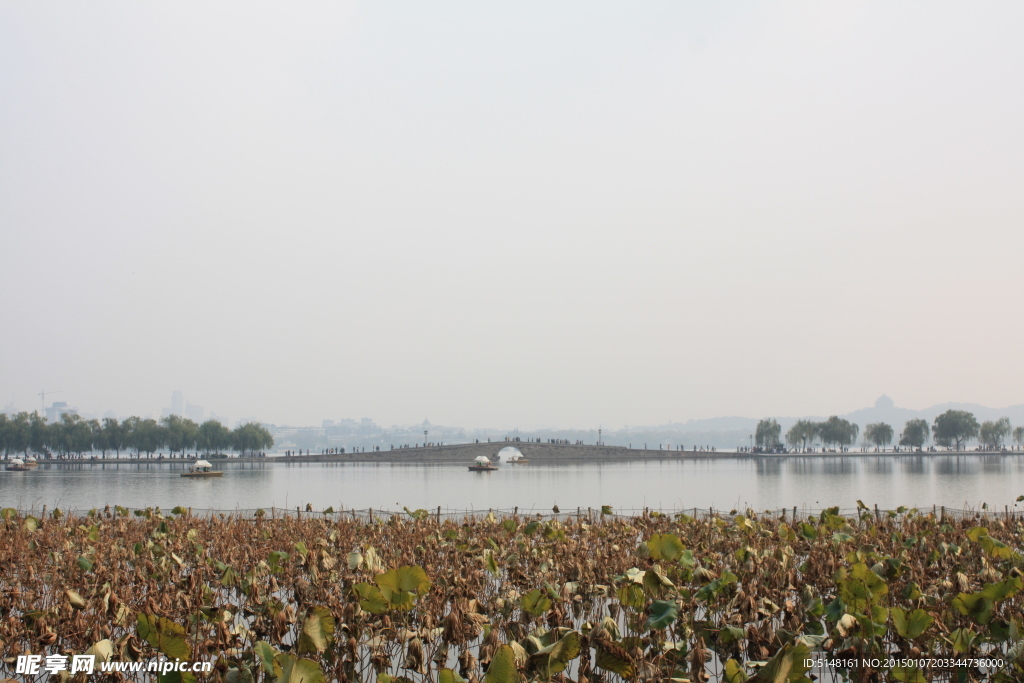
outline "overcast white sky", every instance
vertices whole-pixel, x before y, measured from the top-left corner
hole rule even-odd
[[[1016,2],[663,2],[369,3],[317,2],[33,3],[0,3],[0,405],[36,408],[42,388],[88,412],[158,413],[175,389],[219,415],[305,425],[329,418],[369,416],[384,424],[420,421],[471,426],[615,426],[727,415],[821,415],[857,409],[886,392],[901,406],[918,408],[953,399],[997,406],[1024,402],[1024,229],[1024,3]]]

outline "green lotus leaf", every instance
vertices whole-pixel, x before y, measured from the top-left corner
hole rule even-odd
[[[545,674],[548,679],[566,669],[570,661],[578,657],[581,651],[580,633],[570,630],[547,646],[535,652],[530,659],[530,667]],[[549,634],[560,634],[561,630],[549,632]]]
[[[969,651],[979,635],[971,629],[956,629],[949,634],[948,640],[952,645],[955,652],[960,653],[965,653]]]
[[[180,660],[187,660],[191,655],[191,650],[186,641],[184,627],[164,617],[139,613],[137,617],[137,631],[138,635],[169,658]]]
[[[761,669],[755,677],[749,679],[749,683],[802,683],[808,680],[804,675],[809,668],[805,663],[809,656],[810,651],[806,645],[798,644],[789,644],[780,649]]]
[[[327,607],[317,606],[312,609],[305,620],[298,641],[298,650],[299,654],[323,652],[328,646],[335,632],[335,620]]]
[[[643,579],[642,583],[645,593],[652,597],[660,597],[665,590],[674,587],[673,583],[666,577],[660,573],[659,568],[656,566],[649,570],[643,573]]]
[[[720,643],[725,646],[740,642],[746,637],[746,633],[744,629],[739,627],[729,625],[725,625],[719,632],[718,638]]]
[[[672,601],[656,600],[651,605],[648,618],[644,625],[644,630],[661,630],[669,627],[678,618],[679,612],[679,608],[678,604]]]
[[[563,636],[551,646],[550,654],[552,659],[567,663],[579,656],[581,649],[580,633],[574,631],[570,631]]]
[[[441,669],[438,673],[438,683],[467,683],[467,681],[460,676],[457,672],[451,669]]]
[[[642,609],[646,603],[646,597],[642,586],[630,583],[620,588],[617,593],[620,602],[623,606],[635,609]]]
[[[326,683],[326,679],[319,664],[311,660],[286,653],[276,655],[274,662],[280,669],[280,673],[276,679],[276,683]]]
[[[636,670],[634,665],[622,648],[612,643],[602,640],[597,642],[597,650],[596,665],[600,668],[616,674],[626,679],[633,679],[636,675]]]
[[[281,551],[274,551],[269,553],[267,563],[272,573],[277,574],[283,572],[283,566],[289,557],[288,553]]]
[[[982,536],[979,541],[984,551],[990,555],[993,559],[1002,560],[1009,560],[1013,559],[1016,553],[1013,549],[1000,541],[989,536]]]
[[[994,608],[994,601],[980,593],[971,594],[961,593],[952,600],[952,606],[964,616],[968,616],[975,620],[978,624],[988,624],[991,620]]]
[[[496,561],[493,550],[489,549],[485,549],[483,556],[483,562],[485,567],[492,575],[497,576],[501,573]]]
[[[395,593],[403,592],[424,595],[431,588],[431,582],[422,568],[418,566],[406,566],[397,569],[393,569],[383,574],[376,575],[375,582],[379,587],[388,589]]]
[[[922,609],[916,609],[909,613],[905,613],[902,609],[894,607],[890,611],[895,626],[898,634],[902,637],[912,639],[919,637],[933,623],[934,618]]]
[[[994,601],[999,601],[1016,595],[1024,586],[1024,579],[1019,576],[1011,576],[999,582],[985,585],[978,594]]]
[[[274,659],[277,653],[271,645],[265,641],[259,641],[254,645],[253,650],[255,657],[260,664],[265,673],[270,674],[274,674]]]
[[[673,534],[654,534],[646,543],[651,558],[657,561],[673,562],[679,558],[685,548],[679,537]]]
[[[993,642],[1003,642],[1008,641],[1017,642],[1021,640],[1020,635],[1020,630],[1016,621],[993,620],[988,626],[990,635]]]
[[[493,656],[484,679],[484,683],[518,683],[520,677],[519,672],[516,666],[514,650],[508,645],[503,643],[497,650]]]
[[[552,606],[552,602],[549,596],[537,589],[533,589],[522,596],[520,603],[523,610],[534,617],[538,617],[550,610]]]
[[[724,670],[724,683],[745,683],[748,679],[740,663],[736,660],[730,658],[726,663]]]
[[[388,610],[388,602],[377,587],[364,582],[364,583],[355,584],[353,588],[359,599],[359,604],[361,609],[372,614],[382,614]]]

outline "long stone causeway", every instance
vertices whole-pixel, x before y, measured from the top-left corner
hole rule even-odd
[[[278,462],[434,462],[442,463],[459,462],[471,463],[477,456],[484,456],[496,461],[501,450],[507,447],[515,447],[530,461],[556,462],[577,460],[665,458],[702,456],[707,457],[715,454],[685,451],[632,448],[614,446],[564,444],[522,441],[487,441],[478,443],[435,445],[340,454],[326,455],[316,453],[272,459]]]

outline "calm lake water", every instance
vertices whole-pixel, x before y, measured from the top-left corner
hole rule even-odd
[[[852,509],[857,499],[888,510],[902,505],[921,507],[980,508],[983,502],[1000,511],[1024,493],[1024,455],[932,455],[928,456],[782,457],[655,460],[598,463],[502,465],[498,471],[473,474],[462,464],[331,463],[216,463],[225,473],[221,479],[194,480],[178,476],[185,466],[179,463],[42,465],[32,472],[0,472],[0,506],[27,509],[41,507],[84,510],[105,505],[213,508],[224,510],[298,506],[398,510],[403,507],[460,510],[512,509],[543,512],[558,504],[562,510],[610,505],[618,511],[637,509],[737,508],[774,509],[784,507],[814,510],[833,505]]]

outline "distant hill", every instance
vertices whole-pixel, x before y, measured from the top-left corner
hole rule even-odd
[[[394,444],[413,443],[422,440],[423,430],[429,428],[430,437],[449,444],[512,438],[554,440],[592,444],[600,440],[606,444],[650,449],[683,447],[687,450],[711,446],[725,451],[750,444],[759,419],[739,416],[724,416],[658,425],[631,426],[616,430],[578,429],[541,428],[526,430],[495,428],[470,429],[433,425],[428,422],[402,427],[383,428],[368,419],[335,421],[325,420],[321,427],[273,427],[280,446],[316,450],[328,447],[389,447]],[[991,408],[976,404],[946,403],[919,410],[897,407],[889,397],[881,396],[873,406],[839,415],[859,425],[862,435],[867,424],[882,421],[892,426],[897,440],[906,421],[920,417],[931,424],[936,416],[950,409],[966,410],[973,413],[979,421],[994,420],[1007,415],[1013,425],[1024,425],[1024,404],[1003,408]],[[781,426],[783,435],[799,418],[822,422],[830,416],[826,414],[789,417],[772,416]]]
[[[1017,405],[1004,408],[991,408],[977,404],[961,403],[947,403],[935,405],[922,410],[915,410],[895,407],[887,397],[883,396],[876,402],[875,406],[859,410],[840,416],[861,426],[862,430],[865,425],[876,422],[884,422],[893,426],[898,435],[907,420],[921,418],[931,424],[935,417],[951,409],[967,411],[973,413],[979,422],[998,419],[1005,416],[1015,425],[1024,424],[1024,405]]]
[[[731,448],[739,444],[748,444],[750,434],[755,431],[758,419],[735,416],[728,416],[651,426],[635,426],[606,433],[605,441],[609,443],[648,441],[682,442],[714,445],[720,448]],[[963,410],[973,413],[979,422],[1008,417],[1013,425],[1024,425],[1024,404],[1001,408],[991,408],[977,404],[961,403],[943,403],[919,410],[897,407],[892,399],[883,395],[870,407],[838,415],[860,426],[862,435],[866,425],[882,421],[892,426],[897,439],[906,421],[921,418],[931,424],[936,416],[950,409]],[[771,416],[781,425],[783,435],[799,418],[824,422],[830,415],[808,415],[796,417]]]

